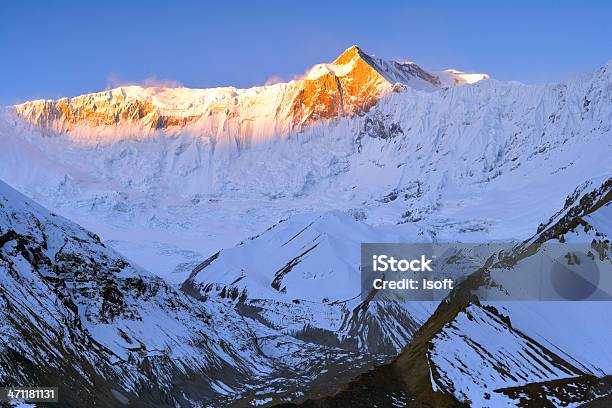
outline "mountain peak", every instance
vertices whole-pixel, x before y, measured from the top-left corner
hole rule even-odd
[[[337,65],[342,65],[348,63],[357,57],[363,56],[365,55],[361,49],[357,45],[353,45],[348,48],[337,57],[332,64]]]
[[[92,134],[103,135],[94,143],[107,142],[136,137],[142,138],[158,130],[167,130],[171,133],[187,130],[199,133],[221,128],[225,129],[227,120],[236,121],[236,129],[227,130],[229,139],[250,140],[268,139],[293,131],[298,131],[315,122],[367,111],[385,95],[393,91],[398,83],[417,90],[433,91],[446,84],[457,85],[469,82],[475,78],[464,75],[457,80],[458,75],[429,73],[413,62],[388,61],[365,53],[358,45],[352,45],[330,63],[319,64],[310,69],[304,78],[277,86],[266,86],[247,89],[225,88],[199,89],[159,87],[153,88],[130,87],[56,100],[34,101],[15,106],[17,113],[31,123],[58,133],[68,133],[84,142],[91,142]],[[444,80],[452,76],[454,80]],[[237,136],[228,133],[238,132]]]

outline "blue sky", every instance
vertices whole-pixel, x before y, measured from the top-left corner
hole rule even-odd
[[[601,66],[612,58],[612,1],[565,2],[561,1],[435,1],[409,2],[354,1],[350,2],[309,0],[304,2],[272,1],[261,2],[245,1],[198,2],[182,1],[26,1],[0,1],[0,104],[9,104],[35,98],[54,98],[101,90],[118,83],[140,83],[150,78],[177,81],[192,88],[230,85],[245,87],[262,84],[272,77],[291,79],[316,63],[331,61],[345,48],[357,43],[364,51],[386,58],[409,59],[428,69],[456,68],[489,73],[494,77],[503,80],[514,79],[532,83],[550,82]]]

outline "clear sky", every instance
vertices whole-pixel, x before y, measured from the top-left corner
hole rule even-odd
[[[499,80],[513,79],[531,83],[552,82],[602,65],[612,58],[612,1],[418,1],[271,1],[87,1],[25,1],[0,1],[0,103],[4,105],[35,98],[54,98],[101,90],[121,83],[152,83],[151,79],[175,81],[190,87],[207,87],[229,85],[244,87],[261,84],[274,77],[291,79],[316,63],[332,61],[344,48],[356,43],[366,52],[387,58],[412,60],[427,69],[455,68],[488,73]]]

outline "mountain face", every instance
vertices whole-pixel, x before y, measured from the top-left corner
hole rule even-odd
[[[249,406],[293,402],[313,406],[565,406],[605,396],[612,368],[609,308],[606,303],[576,302],[491,304],[472,296],[476,289],[505,279],[502,271],[490,266],[471,276],[442,303],[408,303],[389,298],[378,302],[361,301],[358,246],[362,242],[520,242],[513,254],[519,261],[547,241],[592,242],[609,250],[612,98],[611,65],[557,84],[536,86],[490,80],[487,75],[457,71],[427,72],[415,64],[383,61],[352,46],[332,63],[314,66],[303,78],[287,83],[241,90],[233,88],[202,89],[125,87],[58,101],[33,101],[0,111],[0,178],[50,209],[97,232],[102,238],[39,206],[7,186],[0,183],[0,383],[57,383],[74,398],[68,404],[114,406],[123,401],[158,406]]]
[[[83,142],[108,142],[113,137],[143,137],[159,130],[174,132],[187,131],[196,134],[211,134],[220,141],[225,139],[238,146],[279,136],[290,131],[300,131],[306,124],[367,111],[384,95],[392,91],[396,85],[402,84],[419,89],[435,90],[443,85],[440,79],[411,62],[402,63],[370,57],[355,45],[345,51],[333,63],[316,65],[302,79],[280,84],[247,89],[225,88],[210,89],[122,87],[103,92],[56,100],[41,100],[24,103],[15,107],[16,112],[28,121],[49,131],[64,132]],[[461,75],[446,72],[444,78]],[[91,139],[100,134],[99,138]]]
[[[447,240],[525,239],[578,185],[595,176],[609,173],[611,68],[605,67],[558,84],[535,86],[489,80],[430,92],[406,88],[386,95],[365,114],[314,123],[297,132],[290,132],[281,140],[240,145],[219,142],[214,131],[195,134],[185,131],[161,133],[137,140],[127,139],[117,128],[104,144],[92,146],[74,142],[74,131],[49,137],[47,131],[30,125],[10,110],[0,117],[0,176],[37,201],[97,232],[137,263],[180,284],[189,274],[189,269],[223,247],[229,247],[296,213],[341,210],[371,224],[412,223]],[[86,134],[94,139],[105,138],[103,128]],[[518,213],[516,207],[529,209]]]
[[[0,381],[3,385],[46,384],[59,386],[64,406],[115,406],[127,404],[169,406],[186,403],[191,399],[212,400],[218,387],[235,387],[253,372],[262,373],[271,368],[265,358],[259,355],[251,333],[243,329],[237,316],[229,316],[211,301],[205,305],[186,296],[160,279],[136,268],[101,242],[97,236],[31,202],[4,183],[0,183],[0,314],[1,318]],[[175,386],[183,382],[198,382],[197,388]]]

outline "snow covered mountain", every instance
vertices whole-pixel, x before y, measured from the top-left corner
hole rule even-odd
[[[48,130],[30,126],[10,109],[0,118],[0,177],[43,204],[93,230],[145,268],[178,282],[185,280],[190,268],[221,248],[228,247],[297,212],[339,210],[353,214],[372,224],[413,222],[447,240],[525,239],[576,187],[590,178],[610,173],[611,70],[609,66],[559,84],[536,86],[488,81],[430,92],[406,88],[386,95],[365,114],[314,123],[299,132],[289,132],[283,140],[255,143],[243,149],[217,143],[214,134],[161,131],[150,137],[91,146],[75,142],[70,132],[48,137]]]
[[[435,90],[443,85],[439,77],[410,62],[386,61],[366,54],[356,46],[352,46],[330,64],[319,64],[310,69],[303,78],[286,83],[247,89],[226,88],[200,89],[127,86],[103,92],[56,100],[38,100],[15,106],[18,115],[48,131],[65,132],[73,139],[86,143],[108,143],[127,138],[144,138],[155,134],[159,129],[171,134],[186,132],[202,137],[210,137],[216,143],[232,144],[239,148],[249,144],[280,137],[291,131],[297,131],[314,122],[367,111],[384,95],[394,90],[397,83],[417,89]],[[447,84],[465,84],[465,73],[452,70],[444,73],[443,77]]]
[[[0,213],[2,314],[20,318],[4,322],[8,347],[0,350],[4,362],[14,355],[27,356],[0,373],[0,382],[13,377],[33,382],[62,376],[79,379],[72,389],[86,390],[75,404],[97,398],[106,406],[148,395],[152,404],[198,406],[196,401],[241,406],[318,398],[337,392],[337,386],[410,345],[395,362],[360,377],[335,399],[317,400],[324,404],[400,404],[412,399],[479,406],[497,403],[513,406],[528,393],[531,401],[555,388],[554,406],[605,394],[605,377],[612,369],[605,346],[612,339],[607,322],[606,304],[585,303],[529,305],[518,302],[501,306],[466,300],[460,290],[442,305],[396,301],[364,302],[360,299],[359,250],[360,242],[433,242],[550,241],[564,227],[563,238],[589,242],[609,235],[608,179],[612,176],[612,64],[559,84],[531,85],[495,81],[483,74],[469,74],[456,70],[429,73],[415,64],[383,61],[352,46],[332,63],[314,66],[301,80],[244,90],[128,87],[54,101],[31,101],[0,112],[0,178],[46,207],[98,233],[101,239],[59,216],[55,216],[3,184]],[[598,197],[599,207],[588,212],[582,197]],[[583,390],[580,398],[569,399],[570,388]],[[91,384],[103,383],[100,394],[95,394]],[[354,390],[365,384],[372,393]],[[73,360],[80,372],[70,372]],[[582,232],[585,222],[594,228]]]
[[[410,339],[415,330],[425,321],[436,305],[427,303],[409,304],[391,299],[385,302],[361,301],[360,243],[381,240],[388,242],[428,242],[428,234],[415,228],[391,226],[374,228],[338,211],[319,214],[301,214],[280,222],[258,236],[252,237],[235,247],[217,252],[194,269],[191,275],[182,285],[183,290],[201,299],[216,298],[226,299],[230,305],[238,304],[240,310],[248,310],[261,322],[285,333],[314,343],[331,344],[350,350],[358,350],[390,356],[396,354]]]

